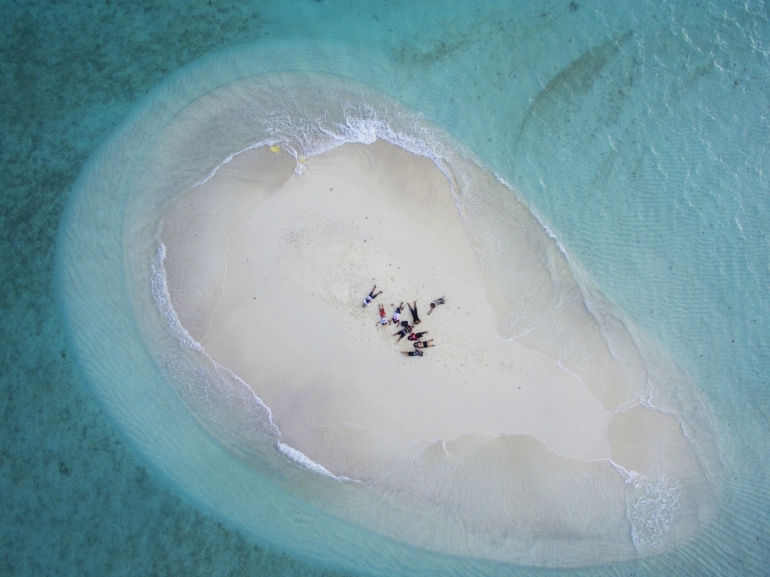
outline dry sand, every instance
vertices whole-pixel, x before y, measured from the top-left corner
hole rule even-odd
[[[177,206],[198,206],[206,222],[190,220],[189,209],[170,211],[163,237],[170,251],[200,255],[201,266],[168,271],[172,298],[195,287],[196,299],[174,303],[181,320],[212,358],[236,372],[271,409],[284,441],[338,474],[354,474],[370,466],[371,451],[387,454],[404,450],[414,441],[451,440],[470,434],[520,433],[533,436],[559,455],[588,460],[609,458],[608,427],[611,416],[580,380],[552,359],[499,336],[476,259],[471,249],[446,177],[430,161],[378,140],[371,146],[348,144],[307,160],[303,175],[292,174],[294,158],[262,149],[239,155],[213,178]],[[384,304],[390,316],[399,302],[416,300],[422,322],[417,328],[435,341],[423,358],[408,358],[399,353],[412,347],[405,339],[397,344],[394,326],[378,327],[377,304]],[[385,292],[367,309],[360,303],[374,283]],[[427,316],[429,301],[445,295],[448,303]],[[214,217],[204,204],[214,195],[219,208]],[[256,179],[254,172],[274,175]]]

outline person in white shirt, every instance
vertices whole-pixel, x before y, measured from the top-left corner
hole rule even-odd
[[[382,294],[382,291],[379,291],[379,292],[375,294],[376,286],[375,284],[374,287],[363,301],[363,306],[366,307],[370,305],[375,298],[381,294]]]

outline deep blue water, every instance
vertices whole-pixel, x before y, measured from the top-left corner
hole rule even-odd
[[[767,391],[770,274],[769,217],[770,8],[763,3],[563,2],[431,3],[306,1],[233,8],[190,2],[161,7],[150,4],[4,3],[1,66],[3,189],[2,223],[3,339],[1,474],[3,509],[0,573],[12,575],[101,574],[320,574],[327,568],[292,557],[290,543],[277,550],[253,543],[177,496],[173,487],[135,458],[93,397],[71,358],[57,307],[53,269],[57,227],[74,181],[87,159],[136,102],[176,69],[212,52],[246,42],[264,48],[266,70],[319,69],[364,82],[414,108],[459,139],[516,188],[582,266],[592,282],[664,346],[711,402],[721,458],[729,477],[718,521],[690,552],[599,570],[611,574],[765,574],[770,563],[768,430],[770,404]],[[284,60],[268,60],[279,51]]]

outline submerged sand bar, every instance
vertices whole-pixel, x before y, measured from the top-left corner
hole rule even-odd
[[[163,239],[169,250],[167,265],[171,296],[180,319],[213,359],[237,373],[270,408],[284,440],[337,474],[354,474],[361,445],[377,444],[384,451],[416,441],[451,440],[470,434],[496,435],[518,433],[533,436],[559,455],[585,460],[609,458],[607,431],[611,416],[580,380],[549,357],[500,338],[479,269],[447,180],[433,162],[380,140],[371,145],[347,144],[306,161],[303,175],[294,174],[294,158],[262,148],[238,155],[207,182],[184,195],[167,215]],[[412,346],[391,336],[396,328],[376,326],[377,304],[384,303],[389,314],[400,301],[416,299],[422,314],[421,330],[428,330],[436,345],[422,358],[408,358],[398,353]],[[199,223],[190,218],[190,206],[205,208],[214,196],[219,208]],[[360,302],[375,281],[384,294],[365,310]],[[445,294],[449,303],[427,316],[427,302]],[[188,303],[180,297],[193,285],[201,296]]]

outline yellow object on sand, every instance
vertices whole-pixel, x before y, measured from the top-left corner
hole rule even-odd
[[[277,153],[281,151],[281,147],[278,145],[274,145],[270,146],[269,150],[274,153]]]

